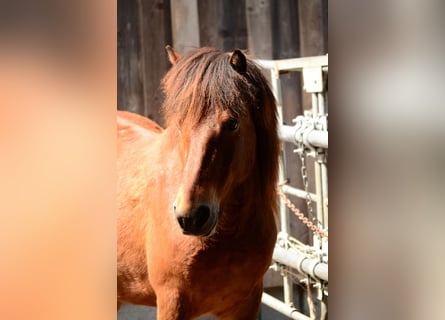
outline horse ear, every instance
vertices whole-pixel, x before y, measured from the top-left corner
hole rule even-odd
[[[174,66],[181,57],[170,45],[167,45],[165,48],[167,52],[169,60],[172,64]]]
[[[238,49],[236,49],[231,55],[229,60],[232,67],[239,73],[245,73],[247,69],[247,63],[245,55]]]

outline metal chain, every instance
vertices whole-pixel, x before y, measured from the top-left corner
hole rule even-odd
[[[278,188],[278,195],[280,196],[282,200],[287,206],[297,217],[299,219],[310,229],[323,237],[324,237],[328,238],[328,234],[326,231],[322,230],[315,225],[296,207],[295,206],[286,196],[283,192],[279,186]]]
[[[299,151],[298,152],[300,157],[301,163],[301,174],[303,182],[305,193],[306,191],[306,201],[309,219],[310,218],[314,221],[314,218],[312,204],[312,199],[309,192],[308,178],[307,174],[307,170],[304,152],[304,145],[301,143],[299,147]]]

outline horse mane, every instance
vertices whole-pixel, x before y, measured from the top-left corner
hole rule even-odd
[[[168,72],[162,82],[165,98],[163,105],[163,109],[166,125],[173,128],[178,127],[192,129],[202,118],[222,110],[226,111],[235,116],[241,116],[250,113],[255,124],[257,144],[256,157],[259,181],[257,183],[264,199],[276,212],[276,184],[278,176],[278,160],[280,148],[277,129],[277,113],[275,99],[263,74],[253,61],[247,59],[247,69],[245,73],[238,73],[231,65],[229,59],[230,55],[214,48],[201,48],[183,55]]]

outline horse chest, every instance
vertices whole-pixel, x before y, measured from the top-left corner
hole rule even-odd
[[[264,251],[258,252],[253,249],[234,249],[221,251],[217,250],[213,252],[205,252],[197,259],[193,263],[191,270],[190,285],[193,286],[196,284],[201,288],[197,288],[204,292],[208,291],[212,292],[215,290],[224,290],[224,288],[234,288],[241,289],[245,287],[249,288],[260,279],[270,263],[270,259]]]
[[[202,252],[195,258],[190,266],[190,272],[186,281],[186,291],[182,292],[189,300],[193,305],[199,305],[202,310],[217,312],[234,306],[241,303],[252,294],[252,290],[260,284],[263,275],[270,263],[268,256],[252,250],[234,249],[225,251],[213,250]]]

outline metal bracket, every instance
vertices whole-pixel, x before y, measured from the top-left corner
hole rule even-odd
[[[321,115],[314,117],[311,112],[306,111],[303,116],[297,116],[293,121],[295,124],[294,129],[295,127],[294,139],[299,142],[303,144],[305,148],[309,149],[309,151],[312,151],[312,156],[316,156],[314,152],[318,148],[312,144],[309,138],[315,130],[317,132],[323,131],[327,131],[327,116]],[[302,152],[301,148],[294,152]]]
[[[323,77],[322,70],[321,66],[319,67],[311,67],[305,68],[303,69],[303,73],[304,89],[306,92],[313,93],[323,92],[324,87],[323,82]]]

